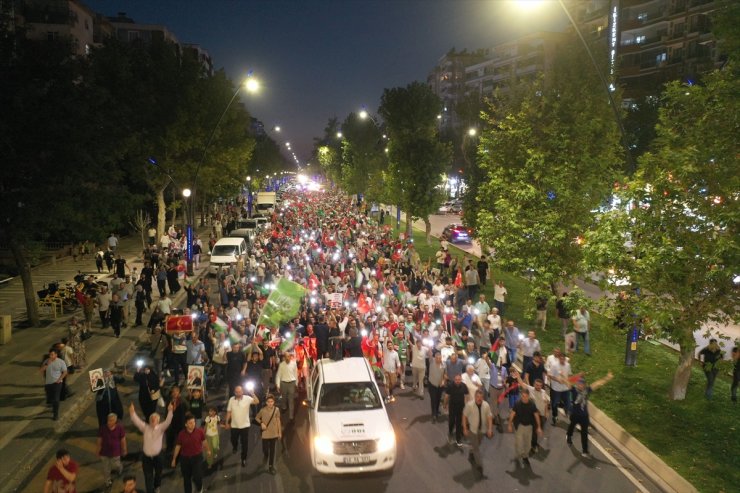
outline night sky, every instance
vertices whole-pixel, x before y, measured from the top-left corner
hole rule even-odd
[[[251,69],[264,85],[259,95],[244,95],[243,99],[252,114],[264,122],[266,130],[278,125],[282,128],[281,134],[270,133],[279,142],[290,141],[303,164],[310,158],[314,137],[321,136],[328,118],[336,116],[343,120],[347,114],[365,107],[376,112],[384,88],[405,85],[415,80],[424,81],[438,59],[452,47],[473,49],[489,47],[517,36],[540,30],[559,30],[567,23],[558,6],[552,1],[529,11],[515,10],[509,0],[139,0],[83,0],[91,9],[109,16],[124,12],[138,23],[166,25],[181,42],[199,44],[211,54],[215,68],[224,68],[232,80],[241,80]]]

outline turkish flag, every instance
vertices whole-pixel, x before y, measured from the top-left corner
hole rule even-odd
[[[185,332],[191,332],[193,329],[193,321],[190,315],[185,315],[183,316],[169,316],[166,321],[166,332],[170,333]]]

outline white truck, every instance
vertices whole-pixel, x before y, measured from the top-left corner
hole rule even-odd
[[[273,213],[276,206],[276,201],[277,199],[276,192],[258,192],[257,195],[255,207],[257,213],[268,215],[268,216]]]

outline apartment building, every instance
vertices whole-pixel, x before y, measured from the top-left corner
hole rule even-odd
[[[473,53],[465,51],[459,52],[452,49],[438,60],[436,65],[427,77],[427,82],[443,104],[443,110],[440,116],[440,129],[448,131],[460,127],[460,120],[456,112],[456,105],[466,93],[465,74],[466,67],[477,62],[484,60],[483,49]]]
[[[537,32],[484,50],[485,60],[465,67],[465,79],[466,91],[476,93],[483,97],[491,94],[497,90],[506,91],[509,86],[523,80],[530,80],[545,70],[552,64],[555,54],[566,34],[558,32]]]
[[[15,11],[15,21],[18,26],[23,28],[28,39],[40,41],[49,40],[65,40],[69,42],[71,51],[76,55],[86,55],[94,43],[94,27],[95,13],[82,3],[76,0],[27,0],[19,4]]]
[[[625,89],[625,98],[636,98],[656,93],[667,81],[682,80],[689,83],[697,80],[701,73],[711,70],[719,66],[720,58],[711,29],[710,13],[717,7],[715,0],[622,0],[619,19],[619,82]]]

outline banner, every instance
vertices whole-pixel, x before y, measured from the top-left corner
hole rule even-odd
[[[193,320],[190,315],[174,316],[170,315],[166,320],[165,329],[167,333],[188,332],[192,332],[193,328]]]
[[[294,318],[299,312],[302,298],[306,294],[306,289],[296,282],[281,278],[267,299],[258,320],[258,325],[262,324],[272,327],[276,327],[282,322],[288,321]]]

